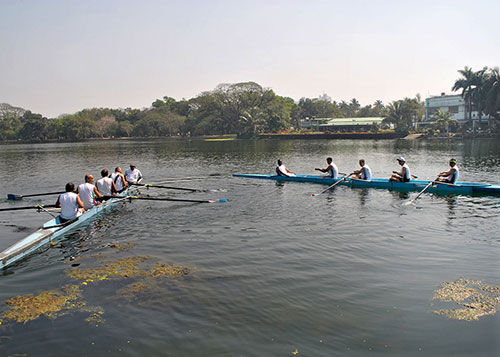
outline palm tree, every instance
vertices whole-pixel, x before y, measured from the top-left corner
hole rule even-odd
[[[433,114],[434,123],[432,123],[432,128],[439,130],[442,132],[444,131],[449,132],[450,127],[454,127],[458,124],[455,120],[451,119],[451,113],[448,111],[444,111],[440,109],[438,111]]]
[[[486,99],[486,103],[485,107],[486,113],[493,117],[497,120],[499,119],[500,105],[500,71],[498,67],[495,67],[490,70],[489,76],[485,86],[487,90]]]
[[[386,106],[386,110],[387,110],[386,114],[382,122],[386,124],[390,123],[395,125],[397,130],[401,130],[404,125],[401,124],[404,123],[404,111],[402,105],[402,101],[394,101]]]
[[[471,67],[465,66],[463,70],[457,70],[462,76],[462,78],[457,79],[451,91],[457,91],[461,89],[462,91],[461,95],[464,99],[466,103],[466,113],[468,113],[468,120],[470,125],[472,125],[472,91],[475,81],[475,74]]]

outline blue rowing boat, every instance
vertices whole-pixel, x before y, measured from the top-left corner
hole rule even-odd
[[[127,200],[130,195],[136,194],[138,190],[137,186],[131,186],[118,195],[88,210],[78,217],[65,223],[61,223],[59,216],[46,222],[42,227],[37,230],[0,253],[0,269],[3,269],[25,258],[31,254],[49,244],[50,242],[55,241],[69,231],[89,220],[93,217],[107,209]]]
[[[459,182],[456,184],[443,183],[434,181],[432,185],[425,192],[447,195],[485,195],[500,196],[500,186],[496,185],[477,183]],[[337,185],[359,188],[373,188],[394,190],[401,191],[419,191],[425,188],[431,181],[419,180],[413,180],[409,182],[393,182],[386,179],[375,178],[369,181],[352,178],[347,178]],[[317,175],[298,175],[291,177],[274,175],[256,174],[233,174],[234,177],[239,177],[257,179],[265,179],[289,182],[304,182],[328,185],[331,185],[338,181],[333,179]]]

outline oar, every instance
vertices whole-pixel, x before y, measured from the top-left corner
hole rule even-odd
[[[65,192],[63,191],[59,192],[52,192],[33,194],[22,195],[12,194],[8,194],[8,200],[20,200],[24,198],[22,197],[27,197],[42,196],[51,195],[62,194]]]
[[[40,205],[28,206],[18,207],[4,208],[0,208],[0,211],[10,211],[19,210],[34,209],[51,208],[57,206],[54,204],[50,205]]]
[[[405,206],[408,206],[412,204],[428,189],[431,185],[435,183],[434,181],[430,181],[425,187],[424,189],[420,191],[418,195],[416,197],[409,201],[404,203]]]
[[[344,176],[336,182],[321,192],[317,194],[313,193],[312,195],[313,197],[318,196],[329,190],[337,185],[343,181],[348,177],[350,176],[350,175],[348,176]]]
[[[224,192],[227,191],[222,189],[212,190],[194,189],[190,188],[178,187],[159,185],[151,184],[141,184],[139,183],[135,185],[147,187],[167,189],[178,190],[194,192]]]
[[[171,198],[153,197],[146,197],[134,196],[130,196],[127,198],[132,199],[148,200],[163,201],[174,201],[181,202],[202,203],[214,203],[218,202],[223,203],[227,202],[227,198],[223,198],[215,200],[204,200],[184,199]]]

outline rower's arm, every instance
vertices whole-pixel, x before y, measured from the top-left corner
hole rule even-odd
[[[57,199],[56,204],[55,202],[55,206],[56,208],[60,208],[61,207],[60,200],[60,195]]]
[[[124,187],[127,187],[128,185],[128,183],[125,178],[123,174],[120,173],[120,175],[122,179],[122,183]]]
[[[84,205],[80,198],[79,193],[77,196],[77,203],[80,208],[83,208],[84,206]]]
[[[451,169],[447,171],[444,171],[438,174],[438,176],[443,177],[443,176],[445,177],[449,176],[453,173],[453,169]]]
[[[99,197],[103,197],[103,195],[98,192],[97,187],[94,186],[94,193],[97,197],[101,198]]]
[[[114,182],[112,182],[112,193],[117,193],[118,192],[116,186]]]

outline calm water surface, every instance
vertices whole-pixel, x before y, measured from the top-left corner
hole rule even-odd
[[[0,298],[2,302],[17,295],[37,294],[69,284],[81,284],[65,274],[71,267],[71,257],[81,257],[79,269],[99,266],[103,261],[135,256],[148,256],[152,261],[189,267],[191,274],[178,278],[157,278],[144,290],[130,297],[120,293],[127,285],[141,278],[112,278],[82,285],[82,302],[101,311],[102,321],[87,322],[90,312],[75,309],[53,319],[41,317],[25,324],[4,319],[0,328],[0,355],[20,354],[62,356],[72,355],[251,356],[438,355],[488,356],[499,355],[500,314],[480,317],[478,321],[461,321],[434,314],[434,310],[459,308],[455,303],[432,300],[441,283],[467,277],[497,287],[500,273],[499,198],[422,195],[415,207],[401,205],[416,194],[340,187],[313,199],[310,195],[324,188],[314,184],[277,182],[230,177],[232,173],[272,173],[278,157],[296,173],[312,174],[314,167],[325,166],[325,158],[332,155],[341,172],[357,169],[357,159],[364,157],[377,177],[388,177],[398,167],[395,157],[405,155],[413,173],[427,180],[446,169],[449,158],[457,158],[463,181],[483,181],[500,184],[500,141],[431,142],[419,141],[159,141],[124,141],[59,144],[0,146],[1,182],[0,195],[62,190],[67,181],[81,183],[85,172],[99,177],[100,168],[136,163],[149,183],[172,180],[171,185],[208,189],[225,188],[225,193],[169,193],[173,198],[228,198],[228,203],[200,204],[141,201],[127,203],[66,236],[62,242],[4,271],[0,278]],[[22,211],[0,213],[1,250],[33,231],[50,218],[46,213]],[[0,197],[1,207],[53,202],[56,197],[38,197],[14,203]],[[134,243],[122,251],[112,246]],[[167,194],[152,189],[145,194]],[[2,303],[2,312],[9,308]]]

